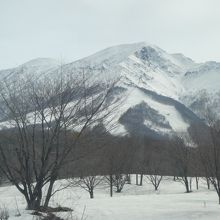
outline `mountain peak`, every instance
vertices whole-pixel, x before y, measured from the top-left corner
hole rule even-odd
[[[198,93],[205,89],[209,92],[219,92],[220,84],[219,76],[220,70],[220,64],[215,62],[197,63],[182,54],[171,54],[156,46],[145,42],[140,42],[131,44],[123,44],[107,48],[94,54],[71,63],[65,64],[62,68],[63,75],[77,74],[81,74],[83,68],[90,78],[101,82],[120,79],[117,85],[117,89],[112,92],[112,98],[117,98],[123,97],[125,100],[114,114],[114,120],[111,122],[118,125],[116,133],[118,134],[143,131],[151,134],[160,133],[164,135],[174,132],[186,132],[191,123],[197,119],[196,117],[186,106],[195,106],[194,101]],[[38,79],[42,76],[55,77],[60,75],[59,62],[50,58],[37,58],[21,65],[19,67],[5,71],[0,71],[0,77],[15,80],[17,77],[22,79],[29,76],[33,79]],[[194,100],[190,101],[192,96]],[[186,105],[185,107],[181,102]]]

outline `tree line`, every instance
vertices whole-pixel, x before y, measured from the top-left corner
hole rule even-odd
[[[103,175],[110,188],[110,194],[113,195],[113,186],[120,193],[125,183],[129,183],[129,174],[136,174],[140,176],[136,183],[142,185],[143,175],[148,175],[149,180],[157,190],[164,176],[175,176],[183,182],[186,188],[186,192],[190,192],[190,177],[204,177],[213,185],[220,199],[220,126],[216,116],[210,116],[207,124],[194,124],[188,129],[189,137],[185,134],[170,137],[165,140],[158,140],[130,135],[119,137],[113,136],[110,131],[112,115],[120,104],[120,100],[116,99],[112,94],[116,82],[101,83],[86,78],[84,74],[73,77],[67,76],[54,79],[45,78],[36,82],[30,79],[19,81],[2,82],[0,86],[1,112],[5,120],[1,123],[0,138],[0,167],[2,175],[12,183],[24,197],[27,203],[27,209],[38,209],[42,206],[46,209],[54,192],[54,184],[59,178],[77,179],[70,184],[81,186],[90,193],[90,197],[94,198],[93,189],[103,180],[99,178]],[[43,189],[47,189],[46,192],[43,196]]]

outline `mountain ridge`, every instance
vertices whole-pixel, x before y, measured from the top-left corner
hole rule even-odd
[[[118,124],[118,128],[113,132],[116,134],[127,134],[131,133],[132,127],[137,127],[137,122],[143,127],[135,130],[143,130],[144,125],[150,132],[155,132],[164,135],[175,132],[186,132],[193,122],[200,120],[199,109],[192,108],[193,103],[197,101],[197,97],[205,90],[210,97],[215,97],[220,91],[220,63],[214,61],[210,61],[203,63],[197,63],[180,53],[170,54],[154,45],[142,42],[134,44],[126,44],[110,47],[82,59],[66,64],[62,66],[62,72],[64,75],[85,73],[102,81],[117,78],[121,78],[117,84],[118,88],[122,88],[121,92],[115,93],[114,97],[126,97],[125,102],[118,110],[115,114],[113,122]],[[50,60],[38,58],[39,60],[33,60],[19,67],[0,71],[0,78],[9,76],[13,78],[32,74],[36,78],[43,76],[53,77],[59,75],[61,71],[58,62]],[[162,120],[161,125],[169,123],[169,129],[164,130],[163,126],[158,127],[156,116]],[[142,123],[132,120],[128,117],[134,117],[143,119]],[[153,117],[150,117],[144,110],[150,111]],[[32,68],[27,67],[28,63]]]

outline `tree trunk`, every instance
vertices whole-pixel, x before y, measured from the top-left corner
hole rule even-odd
[[[191,193],[192,191],[192,178],[190,178],[189,185],[189,189]]]
[[[50,181],[49,186],[47,192],[47,193],[44,204],[44,208],[47,208],[49,204],[49,202],[51,198],[53,191],[53,187],[56,180],[56,177],[52,177],[54,178],[50,177],[52,178]]]
[[[43,197],[39,196],[34,198],[28,200],[28,202],[26,199],[27,203],[27,210],[39,210],[41,204],[41,200],[42,198]]]
[[[207,184],[207,188],[210,189],[210,183],[208,178],[206,178]]]
[[[127,183],[130,184],[131,184],[131,177],[129,173],[127,176]]]
[[[196,188],[198,191],[199,187],[199,177],[196,177]]]
[[[138,185],[138,174],[136,174],[136,185]]]
[[[138,185],[142,186],[143,184],[143,174],[141,174],[140,180],[140,184]]]
[[[27,203],[27,208],[25,209],[30,210],[39,210],[41,204],[42,196],[42,189],[40,188],[35,194],[34,196],[33,194],[31,199],[28,194],[28,193],[24,195]]]
[[[187,177],[184,177],[184,181],[186,189],[186,193],[190,193],[190,191],[188,179]]]
[[[117,188],[116,192],[119,193],[122,191],[122,188],[118,187]]]
[[[93,189],[92,189],[89,191],[90,197],[92,200],[94,197]]]
[[[113,194],[113,177],[111,173],[110,178],[110,195],[112,198]]]
[[[40,205],[37,200],[35,200],[27,202],[27,210],[38,210],[40,207]]]

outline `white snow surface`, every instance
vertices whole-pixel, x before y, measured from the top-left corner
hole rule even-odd
[[[38,58],[31,60],[15,68],[4,70],[0,70],[0,79],[5,79],[3,78],[15,80],[17,77],[23,78],[31,77],[34,79],[36,79],[42,75],[60,68],[60,64],[59,61],[56,60],[51,58]]]
[[[212,61],[201,63],[197,63],[182,54],[170,54],[156,46],[145,42],[139,42],[141,43],[126,44],[110,47],[87,57],[62,66],[62,71],[66,74],[74,74],[82,71],[89,72],[96,77],[105,80],[106,77],[121,77],[121,84],[130,85],[130,86],[135,85],[154,91],[160,94],[174,98],[178,100],[183,95],[185,95],[189,92],[204,89],[211,91],[216,90],[220,91],[220,63]],[[8,72],[14,72],[17,74],[25,70],[30,74],[44,73],[53,76],[54,73],[60,74],[59,68],[61,63],[56,60],[48,58],[37,58],[21,65],[13,69],[0,71],[0,78],[10,73]]]
[[[195,185],[195,179],[192,184],[193,193],[184,193],[185,188],[183,184],[179,182],[174,182],[171,177],[164,177],[158,190],[156,193],[150,183],[144,178],[143,186],[136,186],[134,182],[136,176],[132,176],[132,184],[126,184],[121,193],[114,193],[112,199],[109,195],[109,188],[104,185],[100,185],[94,192],[94,199],[90,199],[88,193],[82,189],[77,187],[72,188],[68,188],[55,194],[51,200],[50,205],[55,207],[59,205],[68,207],[73,209],[73,213],[57,213],[55,214],[61,217],[70,217],[72,214],[72,219],[77,220],[81,219],[94,220],[146,220],[215,220],[219,219],[220,213],[220,209],[218,203],[217,193],[212,189],[208,190],[205,183],[200,178],[199,185],[199,190],[196,190]],[[9,220],[32,220],[34,219],[30,211],[26,211],[25,208],[26,204],[24,199],[14,186],[5,186],[0,188],[0,194],[1,192],[0,203],[1,207],[5,206],[9,211],[10,216]],[[65,185],[67,181],[61,180],[56,182],[56,188]],[[21,216],[15,216],[20,210]],[[16,202],[18,205],[18,211],[16,207]],[[83,219],[82,216],[83,211],[84,212]]]

